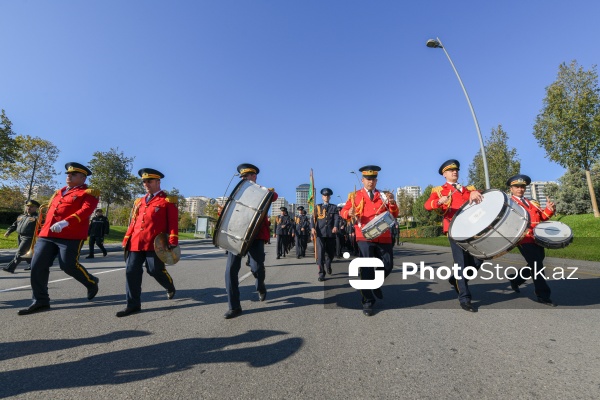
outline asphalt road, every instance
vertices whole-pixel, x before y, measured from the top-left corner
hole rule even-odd
[[[286,257],[276,261],[274,244],[267,246],[267,301],[259,302],[248,266],[240,271],[243,315],[231,320],[222,319],[227,307],[224,285],[225,253],[209,244],[196,244],[182,247],[183,258],[177,265],[168,267],[178,290],[172,301],[151,276],[144,275],[141,313],[118,319],[114,314],[124,307],[125,277],[122,253],[109,253],[108,257],[81,261],[100,281],[100,293],[91,303],[85,299],[86,289],[54,266],[50,276],[51,311],[19,317],[16,310],[30,305],[29,274],[20,267],[14,276],[0,271],[0,314],[2,330],[0,348],[0,397],[70,399],[138,399],[154,398],[183,399],[412,398],[435,399],[502,398],[565,399],[600,398],[600,292],[598,283],[600,272],[594,265],[565,260],[563,267],[583,266],[571,280],[550,281],[556,309],[533,302],[533,286],[530,282],[516,295],[505,281],[476,279],[470,285],[478,313],[468,313],[459,308],[453,289],[443,280],[402,279],[403,262],[423,263],[436,267],[451,265],[451,255],[445,247],[406,245],[395,248],[395,268],[383,287],[385,297],[376,304],[376,314],[368,318],[361,313],[359,294],[348,285],[348,260],[336,260],[326,283],[317,282],[317,271],[313,258]],[[512,255],[494,261],[502,266],[524,264]]]

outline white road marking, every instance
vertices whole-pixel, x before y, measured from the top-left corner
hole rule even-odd
[[[186,258],[193,258],[201,256],[206,254],[210,254],[222,251],[224,250],[215,250],[209,252],[184,256],[181,257],[181,259]],[[25,285],[27,286],[22,286],[11,288],[0,290],[0,293],[5,292],[23,289],[31,288],[31,285]],[[119,268],[116,268],[104,271],[94,273],[94,275],[98,275],[112,272],[124,270],[124,266]],[[74,278],[70,277],[51,281],[48,282],[48,284],[60,282],[64,281],[73,280]],[[252,273],[251,272],[240,278],[240,282],[249,276]]]

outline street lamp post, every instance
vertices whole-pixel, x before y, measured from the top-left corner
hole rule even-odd
[[[478,135],[479,139],[483,162],[486,185],[486,189],[490,189],[490,185],[488,168],[486,155],[483,140],[477,118],[473,107],[470,100],[469,96],[457,70],[449,55],[449,54],[439,38],[434,39],[427,40],[426,46],[432,48],[441,48],[446,55],[457,77],[462,88],[466,98],[471,111]]]

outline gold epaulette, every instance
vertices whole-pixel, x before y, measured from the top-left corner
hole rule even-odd
[[[273,192],[274,192],[274,188],[268,188],[268,191]]]
[[[540,208],[540,203],[536,200],[530,199],[532,200],[529,200],[532,204],[538,208]]]
[[[136,198],[134,202],[134,205],[138,205],[142,200],[144,198]]]
[[[167,202],[171,203],[178,204],[178,197],[176,196],[167,196],[166,199]]]
[[[432,188],[432,192],[440,192],[443,188],[443,186],[437,186]]]
[[[97,198],[100,196],[100,191],[97,189],[93,189],[89,188],[87,189],[86,189],[85,193],[93,196]]]
[[[475,191],[476,189],[474,185],[468,185],[467,188],[467,190],[471,191]]]

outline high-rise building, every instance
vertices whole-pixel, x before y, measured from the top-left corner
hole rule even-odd
[[[303,206],[307,211],[308,209],[308,198],[309,194],[310,184],[300,184],[296,189],[296,208],[299,206]]]
[[[292,215],[289,209],[289,204],[287,200],[283,197],[278,197],[278,199],[271,204],[271,215],[280,215],[280,208],[285,206],[288,210],[288,214]]]
[[[402,190],[403,191],[410,196],[411,196],[415,199],[419,197],[422,193],[421,192],[421,187],[419,186],[406,186],[404,187],[398,188],[396,192],[396,197],[397,199],[400,194]]]
[[[542,209],[546,207],[547,199],[545,192],[545,188],[547,184],[552,183],[557,183],[550,181],[535,181],[526,187],[526,190],[524,195],[526,198],[530,198],[535,200],[540,203]]]
[[[210,198],[203,196],[194,196],[185,198],[186,202],[186,211],[193,215],[199,215],[204,214],[204,208],[210,200]]]

